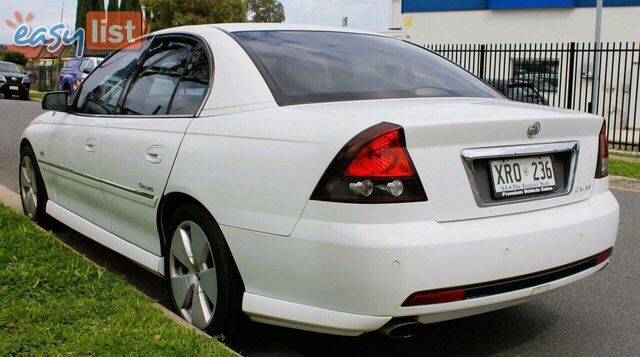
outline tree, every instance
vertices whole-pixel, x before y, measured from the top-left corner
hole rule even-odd
[[[77,29],[83,28],[84,30],[86,27],[86,15],[89,10],[89,1],[85,0],[78,0],[77,3],[75,27]]]
[[[117,0],[109,0],[107,8],[107,11],[118,11],[119,9],[119,1]]]
[[[23,53],[11,51],[5,51],[3,60],[5,61],[14,63],[22,66],[26,65],[28,60],[27,59]]]
[[[285,15],[284,8],[281,2],[277,0],[248,0],[248,9],[249,13],[253,15],[250,22],[261,22],[280,23],[285,21]]]
[[[120,4],[120,11],[142,12],[142,9],[140,0],[122,0]]]
[[[152,12],[151,26],[154,31],[177,26],[215,23],[238,22],[246,22],[247,18],[247,13],[246,0],[145,0],[145,6]]]
[[[77,29],[81,28],[86,29],[86,18],[87,12],[94,11],[105,11],[104,0],[78,0],[77,4],[76,17],[75,28]]]
[[[92,6],[91,11],[103,11],[104,13],[105,9],[104,0],[93,0],[92,2]]]

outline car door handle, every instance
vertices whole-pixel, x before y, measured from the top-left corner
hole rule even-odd
[[[146,160],[151,163],[157,164],[161,162],[164,156],[165,150],[165,148],[161,146],[151,146],[147,151],[146,156]]]
[[[91,153],[94,153],[97,145],[97,138],[93,137],[88,139],[87,140],[85,144],[85,150]]]

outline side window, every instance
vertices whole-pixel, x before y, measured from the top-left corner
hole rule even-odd
[[[196,113],[208,89],[209,81],[209,63],[207,57],[207,52],[198,42],[187,39],[161,39],[154,41],[145,57],[144,62],[135,75],[125,100],[121,114],[128,115],[163,115],[167,114],[188,115]]]
[[[201,46],[194,49],[190,62],[177,88],[170,110],[169,114],[194,114],[198,111],[207,93],[210,79],[210,66],[206,49]]]
[[[84,81],[75,106],[74,111],[78,113],[106,115],[116,114],[118,101],[126,83],[127,79],[135,67],[142,52],[143,53],[149,41],[143,39],[142,43],[132,44],[118,51],[101,63],[101,65]]]
[[[87,59],[83,59],[85,60],[82,60],[79,66],[79,71],[81,72],[88,66],[89,62],[89,60]]]
[[[95,60],[93,59],[88,59],[86,65],[82,70],[87,69],[92,70],[96,67]]]

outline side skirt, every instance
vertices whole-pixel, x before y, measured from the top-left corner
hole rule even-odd
[[[46,207],[46,212],[53,217],[71,228],[104,246],[126,257],[157,275],[164,276],[164,258],[155,255],[103,229],[49,200]]]

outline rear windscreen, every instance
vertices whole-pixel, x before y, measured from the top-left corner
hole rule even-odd
[[[280,105],[356,100],[398,98],[447,97],[470,97],[501,98],[496,91],[469,73],[445,59],[422,48],[397,39],[374,35],[336,32],[306,31],[245,31],[232,34],[253,59]]]

